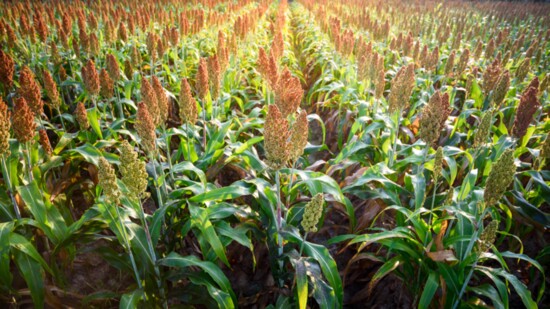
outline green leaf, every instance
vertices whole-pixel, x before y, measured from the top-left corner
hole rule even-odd
[[[97,148],[92,145],[88,143],[84,144],[84,145],[77,147],[72,150],[80,154],[84,159],[84,160],[97,166],[99,165],[99,159],[104,156],[103,155]]]
[[[236,298],[232,289],[229,281],[225,275],[217,265],[211,262],[207,261],[203,261],[199,260],[196,256],[186,256],[184,257],[172,251],[169,255],[157,262],[160,265],[171,267],[186,268],[192,266],[197,267],[201,269],[212,278],[223,291],[230,294],[232,299],[235,304],[236,302]]]
[[[307,307],[308,291],[307,275],[305,261],[302,259],[298,259],[295,266],[296,274],[295,273],[297,289],[298,302],[298,306],[300,309],[304,309]]]
[[[519,280],[516,276],[509,273],[502,269],[498,269],[481,266],[477,266],[477,269],[484,269],[487,271],[502,277],[512,284],[522,301],[526,308],[538,308],[537,303],[533,299],[529,290],[524,283]]]
[[[251,195],[254,191],[252,187],[246,185],[246,182],[240,181],[228,186],[224,187],[208,191],[208,192],[197,195],[189,199],[189,201],[199,203],[203,203],[211,201],[233,199],[245,195]]]
[[[35,259],[30,256],[25,252],[17,250],[13,252],[15,261],[21,274],[25,280],[30,291],[32,296],[33,302],[35,308],[44,308],[44,298],[45,294],[44,289],[44,276],[42,268],[40,264]]]
[[[429,275],[420,299],[418,307],[421,308],[429,308],[429,306],[437,289],[439,286],[438,282],[438,278],[439,276],[437,272],[431,271]]]
[[[29,210],[32,214],[38,226],[54,244],[56,244],[66,237],[67,231],[66,223],[56,207],[51,204],[48,200],[44,200],[44,197],[49,197],[43,191],[39,189],[38,184],[34,181],[29,184],[30,185],[18,187],[18,191]]]
[[[10,245],[11,247],[16,249],[21,252],[33,259],[47,271],[51,274],[53,274],[53,272],[34,246],[23,236],[19,234],[15,233],[11,233],[9,237]]]
[[[208,219],[206,210],[200,207],[195,206],[190,203],[189,208],[191,214],[193,227],[197,228],[201,232],[196,237],[204,237],[210,245],[214,251],[217,257],[225,264],[230,268],[230,264],[227,258],[225,253],[225,249],[220,240],[216,232],[214,227],[209,219]],[[206,256],[206,252],[202,253]]]
[[[121,298],[119,306],[120,309],[131,309],[138,308],[139,303],[141,299],[142,299],[144,295],[143,290],[139,289],[138,289],[128,293],[124,294]]]
[[[3,223],[0,223],[0,284],[6,287],[12,287],[12,275],[10,269],[10,236],[13,230],[14,226],[14,222],[7,222]]]
[[[87,114],[89,123],[93,130],[100,139],[104,139],[100,128],[100,114],[97,108],[93,108],[88,110],[87,109]]]

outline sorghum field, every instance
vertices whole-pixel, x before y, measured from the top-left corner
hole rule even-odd
[[[161,1],[19,0],[0,3],[0,308],[536,308],[550,305],[550,158],[550,4],[523,2],[328,0],[273,1],[265,0],[165,0]]]

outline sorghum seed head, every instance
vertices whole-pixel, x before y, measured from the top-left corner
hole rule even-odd
[[[496,238],[496,236],[498,229],[498,224],[499,222],[495,220],[492,220],[484,229],[480,236],[476,247],[475,250],[477,254],[481,254],[486,252],[490,249],[494,242]]]
[[[444,128],[444,124],[451,112],[451,108],[449,102],[449,98],[447,93],[441,95],[439,91],[431,97],[427,105],[423,110],[420,120],[419,136],[429,145],[436,145],[440,135]]]
[[[304,92],[301,86],[301,84],[298,78],[293,76],[287,68],[285,69],[279,78],[275,90],[275,103],[285,119],[289,114],[294,114],[300,105]]]
[[[40,129],[39,132],[39,142],[43,149],[47,157],[50,157],[53,152],[52,145],[51,147],[50,141],[48,137],[47,133],[45,129]]]
[[[324,197],[322,193],[318,193],[313,197],[309,203],[307,203],[305,207],[301,224],[305,232],[317,232],[317,225],[323,213]]]
[[[11,124],[10,122],[11,114],[7,106],[0,97],[0,159],[4,154],[6,157],[10,155],[9,141]]]
[[[120,201],[121,193],[120,193],[114,168],[111,165],[103,156],[99,160],[98,172],[99,184],[103,190],[103,194],[105,197],[105,202],[111,205],[117,206]]]
[[[108,99],[113,97],[114,93],[114,83],[105,69],[102,69],[100,75],[100,94],[103,98]]]
[[[488,177],[487,180],[484,193],[484,200],[487,205],[491,206],[497,203],[505,192],[510,184],[512,183],[516,169],[514,162],[514,149],[507,149],[493,165]]]
[[[141,97],[146,106],[148,110],[149,115],[152,119],[155,126],[161,122],[160,109],[158,105],[158,101],[156,91],[146,78],[142,76],[141,87]]]
[[[155,95],[157,99],[157,104],[159,111],[159,122],[155,125],[164,125],[168,119],[169,109],[169,105],[168,98],[166,92],[157,76],[153,76],[152,80],[153,82],[153,88],[155,92]]]
[[[532,120],[534,115],[538,109],[541,105],[537,98],[538,90],[538,86],[536,87],[529,87],[522,95],[516,113],[515,120],[513,125],[512,132],[513,136],[520,138],[524,136]]]
[[[112,54],[108,54],[106,58],[107,71],[111,79],[115,82],[119,81],[120,73],[120,69],[118,63],[116,59]]]
[[[209,57],[207,62],[208,66],[208,72],[209,80],[211,91],[213,98],[217,98],[219,94],[220,89],[220,85],[221,73],[220,66],[217,54],[214,55]]]
[[[13,77],[15,70],[15,64],[13,60],[10,56],[10,55],[1,50],[0,51],[0,83],[2,83],[3,84],[5,89],[10,89],[13,84]]]
[[[496,58],[490,65],[486,67],[485,71],[483,73],[483,88],[486,94],[488,94],[493,90],[498,79],[500,77],[501,69],[500,61]]]
[[[75,116],[81,130],[87,130],[90,126],[87,115],[87,111],[83,103],[79,102],[75,110]]]
[[[15,102],[12,117],[12,125],[15,137],[22,144],[30,141],[34,139],[36,125],[34,121],[34,115],[32,111],[27,104],[26,100],[22,97],[15,99]]]
[[[510,85],[510,76],[508,71],[504,71],[506,72],[502,73],[497,82],[493,93],[493,103],[497,110],[503,101],[508,91],[508,89]]]
[[[132,79],[133,77],[133,68],[131,63],[130,60],[126,59],[124,63],[124,72],[125,76],[129,79]]]
[[[92,96],[98,96],[100,89],[100,85],[99,76],[96,70],[94,60],[89,60],[86,65],[82,67],[82,77],[86,91]]]
[[[196,101],[192,95],[190,86],[186,78],[184,78],[181,83],[181,86],[179,100],[179,115],[183,123],[195,124],[197,120],[198,115]]]
[[[493,115],[491,111],[487,111],[483,116],[480,123],[478,128],[474,136],[474,142],[473,147],[476,148],[481,146],[485,144],[488,136],[491,129],[492,123],[493,118],[492,117]]]
[[[465,49],[462,53],[459,60],[457,68],[457,75],[460,76],[465,70],[467,66],[470,56],[470,51],[469,49]]]
[[[20,86],[19,93],[25,100],[28,105],[36,116],[40,117],[42,115],[43,107],[43,102],[41,98],[41,90],[40,86],[36,81],[32,72],[26,65],[20,72],[19,82]]]
[[[524,80],[528,73],[530,68],[530,59],[527,58],[523,60],[517,68],[516,71],[516,79],[521,82],[522,81]]]
[[[392,81],[392,85],[390,94],[388,98],[389,109],[390,113],[394,113],[396,111],[405,109],[408,105],[411,94],[415,84],[414,64],[409,64],[409,65],[400,69]]]
[[[51,104],[51,108],[58,109],[60,105],[60,100],[59,93],[57,87],[57,85],[54,80],[49,71],[45,70],[43,76],[45,89],[47,94],[50,99]]]
[[[454,49],[449,55],[446,63],[444,73],[448,76],[452,74],[452,71],[454,67],[455,53]]]
[[[196,75],[196,85],[197,91],[201,100],[204,100],[209,90],[209,84],[208,67],[205,58],[201,58],[199,62],[199,63]]]
[[[290,154],[290,160],[294,162],[302,155],[307,144],[308,139],[309,129],[307,117],[307,113],[303,109],[292,126],[291,133],[291,137],[290,141],[291,145]]]
[[[266,154],[267,163],[272,169],[277,170],[285,166],[289,158],[290,152],[288,142],[290,135],[288,121],[283,116],[276,105],[272,104],[268,106],[268,111],[264,127],[264,146]]]
[[[147,106],[142,102],[138,103],[138,108],[136,120],[136,130],[141,139],[141,143],[146,153],[150,155],[154,153],[156,149],[156,139],[155,126],[154,122],[149,113]]]
[[[147,182],[148,175],[146,171],[145,162],[138,159],[138,154],[130,144],[125,139],[121,145],[120,166],[120,170],[122,177],[122,181],[128,189],[130,198],[137,201],[146,196]]]
[[[433,175],[434,183],[438,182],[437,181],[437,180],[441,174],[443,163],[443,148],[439,146],[436,152],[434,162]]]

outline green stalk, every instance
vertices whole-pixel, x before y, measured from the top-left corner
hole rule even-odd
[[[287,193],[287,199],[286,203],[287,209],[288,210],[290,206],[290,193],[293,183],[293,178],[294,172],[296,165],[296,161],[294,161],[291,168],[290,178]],[[287,220],[289,211],[286,211],[285,214],[285,221]]]
[[[61,121],[62,127],[65,132],[67,132],[66,127],[63,120],[62,114],[59,107],[56,107],[58,113]]]
[[[402,109],[400,108],[394,115],[395,124],[393,140],[392,145],[392,150],[391,155],[389,159],[389,167],[393,166],[393,164],[396,158],[396,147],[399,131],[400,121],[400,117],[402,113]]]
[[[144,227],[147,239],[148,247],[152,260],[154,267],[155,274],[157,278],[157,284],[159,288],[160,293],[163,300],[163,307],[168,308],[165,296],[164,288],[161,281],[161,277],[159,268],[156,264],[157,259],[149,229],[148,224],[146,220],[141,201],[138,197],[140,214],[141,220]]]
[[[7,192],[11,199],[14,207],[14,209],[17,219],[21,219],[21,215],[16,201],[13,195],[11,190],[12,190],[11,180],[9,174],[9,170],[8,170],[5,158],[3,156],[0,159],[2,161],[2,165],[3,173],[6,184],[8,188]]]
[[[31,151],[30,142],[27,142],[25,145],[26,151],[26,155],[28,162],[28,172],[29,182],[32,182],[33,180],[32,167],[32,161],[31,157],[30,152]]]
[[[282,225],[282,209],[280,193],[280,179],[279,170],[277,170],[275,175],[276,181],[277,206],[277,220],[276,224],[277,228],[278,253],[279,259],[278,261],[280,270],[282,271],[283,267],[283,261],[281,257],[282,257],[283,251],[283,241],[280,231],[281,233]],[[279,279],[279,283],[282,287],[283,281],[280,277]]]
[[[116,92],[117,102],[117,106],[119,114],[119,117],[123,120],[125,119],[124,112],[123,113],[122,103],[120,101],[120,95],[118,87],[116,87],[115,88],[115,94]],[[115,83],[115,87],[116,86],[116,81]]]
[[[303,240],[300,246],[299,256],[303,256],[302,255],[304,244],[306,241],[308,234],[308,232],[305,232]]]
[[[163,207],[162,198],[162,196],[159,188],[156,183],[156,181],[158,178],[156,171],[154,155],[152,152],[150,155],[150,159],[153,166],[153,184],[155,188],[157,195],[159,209]]]
[[[479,235],[480,227],[483,223],[483,219],[487,214],[490,207],[485,207],[485,208],[482,214],[478,220],[476,231],[474,232],[463,257],[462,256],[462,260],[466,259],[471,252],[473,248],[475,241],[477,241]],[[465,291],[466,287],[467,287],[472,275],[474,270],[477,265],[479,258],[478,256],[475,262],[472,266],[468,274],[465,279],[457,298],[453,305],[452,309],[456,309],[460,302],[460,300]]]
[[[121,216],[117,205],[113,206],[115,207],[119,221],[120,222],[124,241],[128,251],[132,265],[137,282],[140,289],[142,288],[142,285],[140,277],[138,272],[136,263],[130,246],[124,223]]]
[[[166,147],[167,160],[169,165],[170,170],[169,173],[171,183],[173,184],[174,180],[173,173],[172,171],[173,167],[171,157],[171,150],[170,143],[171,139],[167,134],[166,128],[164,124],[163,123],[162,128],[164,134]]]
[[[206,151],[206,144],[207,146],[206,137],[207,133],[206,128],[206,103],[204,99],[199,100],[201,101],[203,110],[203,143],[204,151]]]
[[[189,122],[186,122],[186,134],[187,152],[188,158],[187,158],[189,162],[192,162],[190,146],[189,129]]]

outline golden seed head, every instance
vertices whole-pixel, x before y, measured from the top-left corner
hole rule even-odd
[[[470,56],[470,51],[469,49],[465,49],[462,53],[459,60],[457,67],[457,73],[459,77],[465,70],[468,64]]]
[[[0,97],[0,156],[5,155],[6,157],[10,155],[9,141],[11,124],[10,122],[11,114],[7,106]]]
[[[487,111],[483,116],[480,123],[478,128],[474,136],[474,142],[473,147],[476,148],[481,146],[485,144],[490,131],[492,126],[492,117],[493,115],[491,111]]]
[[[156,34],[149,32],[147,35],[146,40],[146,44],[148,53],[150,56],[150,57],[154,59],[157,46],[157,41]]]
[[[146,197],[147,181],[148,175],[146,171],[146,163],[138,158],[138,154],[130,144],[125,140],[121,144],[120,166],[120,170],[122,177],[122,181],[128,189],[130,199],[138,201],[142,198]]]
[[[87,130],[90,126],[87,115],[87,111],[83,103],[79,102],[77,105],[75,112],[76,119],[78,123],[81,130]]]
[[[211,92],[213,98],[217,98],[219,95],[220,87],[221,71],[219,62],[217,54],[214,55],[209,57],[207,62],[208,66],[208,73]]]
[[[34,115],[32,111],[27,104],[26,100],[22,97],[15,99],[15,102],[12,117],[12,125],[15,137],[22,144],[30,141],[34,139],[36,125],[34,121]]]
[[[53,152],[53,150],[49,139],[47,133],[45,129],[40,129],[39,132],[39,142],[43,149],[47,157],[50,157]]]
[[[156,91],[146,78],[142,76],[141,87],[141,97],[147,108],[149,114],[152,119],[155,126],[161,122],[160,109],[158,105],[158,101]]]
[[[97,96],[100,91],[100,85],[99,76],[96,70],[94,60],[89,60],[86,65],[82,67],[82,77],[86,91],[92,96]]]
[[[208,67],[205,58],[201,58],[199,62],[199,63],[196,75],[196,85],[197,91],[201,100],[204,100],[209,90],[209,84]]]
[[[530,86],[522,95],[517,109],[515,118],[512,130],[512,135],[518,138],[520,138],[524,136],[532,120],[534,115],[541,105],[537,98],[538,90],[538,80],[535,76],[536,86]]]
[[[126,59],[124,63],[124,72],[125,76],[129,79],[132,79],[133,77],[133,68],[131,63],[130,60]]]
[[[42,115],[43,107],[43,102],[41,98],[41,90],[40,86],[36,81],[32,72],[26,65],[20,72],[19,82],[20,86],[19,93],[25,100],[28,105],[36,116],[40,117]]]
[[[100,94],[103,98],[108,99],[113,97],[114,93],[114,83],[105,69],[102,69],[100,75]]]
[[[266,154],[267,163],[272,169],[277,170],[285,166],[289,158],[290,153],[289,140],[290,135],[288,121],[283,116],[276,105],[272,104],[268,106],[268,111],[264,127],[264,146]]]
[[[305,232],[317,232],[317,225],[319,221],[322,216],[323,212],[324,197],[322,193],[318,193],[312,198],[310,202],[306,204],[301,224]]]
[[[415,85],[414,64],[410,64],[401,68],[393,79],[392,84],[391,91],[388,98],[389,111],[392,113],[407,108],[412,91]]]
[[[498,109],[503,101],[508,91],[508,89],[510,85],[510,76],[508,71],[504,71],[506,72],[502,73],[498,80],[497,80],[495,88],[493,94],[493,102],[494,106]]]
[[[147,106],[142,101],[138,105],[138,109],[136,119],[136,130],[141,139],[141,144],[147,154],[154,154],[156,147],[156,139],[155,126],[154,122],[149,113]]]
[[[133,66],[137,67],[141,64],[142,60],[141,55],[139,51],[135,45],[131,47],[133,48],[132,49],[130,53],[131,62]]]
[[[493,57],[495,49],[496,48],[495,43],[493,39],[491,39],[488,43],[486,47],[485,53],[485,57],[489,59]]]
[[[444,73],[446,76],[450,76],[452,73],[454,67],[455,57],[455,51],[453,50],[449,55],[446,63]]]
[[[451,108],[449,102],[449,97],[447,93],[441,95],[438,90],[430,99],[427,105],[423,110],[420,120],[419,136],[429,145],[436,145],[439,139],[439,137],[444,127],[446,121],[451,112]]]
[[[302,110],[298,116],[292,127],[291,132],[291,137],[290,141],[291,145],[290,154],[289,160],[295,162],[303,153],[308,140],[309,129],[306,110]]]
[[[278,80],[277,85],[274,91],[275,93],[275,103],[282,114],[284,118],[291,114],[295,113],[300,104],[304,94],[301,84],[298,78],[293,76],[287,68],[285,68],[282,73]]]
[[[378,76],[376,80],[375,87],[375,97],[379,99],[383,97],[383,95],[385,87],[385,73],[382,66],[382,69],[378,71]]]
[[[99,39],[98,39],[96,34],[95,33],[91,33],[93,34],[90,34],[90,53],[95,56],[99,55],[99,49],[100,51],[99,43]]]
[[[487,180],[484,193],[484,200],[487,205],[491,206],[497,203],[505,192],[510,184],[512,183],[516,169],[514,162],[514,149],[507,149],[493,165],[488,177]]]
[[[116,206],[119,204],[121,195],[118,185],[117,180],[114,169],[108,161],[102,156],[99,160],[98,172],[99,184],[103,190],[103,194],[105,198],[105,203]]]
[[[515,74],[516,72],[516,79],[520,82],[524,80],[528,73],[530,68],[530,60],[531,59],[527,58],[523,60],[517,68]]]
[[[164,125],[168,119],[169,109],[169,102],[167,97],[166,92],[157,76],[153,76],[152,80],[153,82],[153,88],[155,92],[155,95],[157,99],[157,104],[159,111],[159,122],[155,125]]]
[[[119,38],[123,41],[127,41],[128,37],[127,36],[127,31],[124,23],[122,22],[121,22],[118,29],[118,34]]]
[[[179,98],[179,115],[183,123],[195,124],[197,120],[198,116],[196,101],[192,95],[190,86],[186,78],[184,78],[181,83],[180,95]]]
[[[55,109],[58,109],[60,105],[60,99],[59,94],[56,83],[48,70],[45,70],[43,76],[45,89],[48,97],[50,98],[51,107]]]
[[[59,77],[61,82],[66,81],[68,76],[67,75],[66,71],[63,66],[60,66],[59,71]]]
[[[4,86],[6,90],[10,88],[13,84],[13,77],[15,70],[15,64],[13,60],[10,56],[10,55],[1,50],[0,51],[0,81]]]
[[[483,87],[485,94],[489,94],[494,88],[499,77],[500,77],[501,69],[501,65],[499,60],[495,59],[490,65],[486,67],[485,71],[483,73]]]
[[[112,54],[108,54],[106,57],[106,61],[107,71],[111,79],[115,82],[119,81],[120,75],[120,69],[118,63],[116,59]]]

